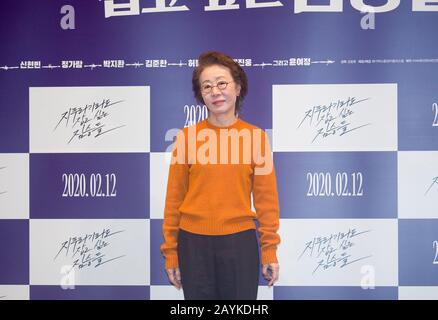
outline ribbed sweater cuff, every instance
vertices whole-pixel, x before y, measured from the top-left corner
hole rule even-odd
[[[178,268],[178,258],[177,254],[171,254],[173,255],[169,255],[166,257],[165,266],[166,269],[171,269]]]
[[[278,263],[278,261],[276,253],[276,249],[270,249],[272,248],[268,249],[262,250],[262,254],[261,252],[262,258],[262,264],[277,263]]]

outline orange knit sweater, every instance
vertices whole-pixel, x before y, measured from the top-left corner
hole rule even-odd
[[[255,219],[260,223],[258,229],[261,246],[261,259],[263,264],[277,262],[276,251],[280,238],[277,232],[279,225],[279,207],[275,172],[268,140],[264,131],[240,119],[228,127],[216,127],[206,119],[179,132],[172,153],[172,162],[169,169],[163,228],[164,242],[161,246],[161,251],[166,260],[166,269],[178,267],[177,246],[178,232],[180,228],[189,232],[206,235],[225,235],[256,228]],[[253,196],[255,212],[251,210],[251,192]]]

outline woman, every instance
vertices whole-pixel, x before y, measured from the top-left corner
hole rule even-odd
[[[193,73],[192,84],[196,99],[207,106],[209,113],[208,118],[188,128],[181,130],[176,139],[169,172],[163,227],[164,242],[161,247],[169,280],[178,289],[183,288],[185,299],[225,299],[256,300],[257,294],[260,262],[255,220],[259,223],[258,229],[261,247],[262,272],[270,287],[278,280],[279,268],[276,252],[280,239],[277,232],[279,225],[279,209],[275,171],[267,137],[264,131],[238,118],[242,102],[247,92],[247,78],[245,72],[231,57],[219,52],[206,52],[199,57],[198,64]],[[251,210],[251,193],[253,197],[256,213]]]

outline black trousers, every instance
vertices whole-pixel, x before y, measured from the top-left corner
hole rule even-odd
[[[259,248],[256,235],[256,231],[252,229],[229,235],[213,236],[194,234],[180,229],[178,237],[178,257],[181,274],[181,279],[185,300],[257,300],[257,295],[260,269]]]

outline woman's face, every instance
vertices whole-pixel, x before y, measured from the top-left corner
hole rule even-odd
[[[234,115],[235,111],[235,105],[237,96],[240,94],[240,85],[235,83],[229,69],[227,67],[220,65],[213,65],[205,68],[200,75],[200,86],[203,99],[210,112],[216,115],[226,115],[230,114]],[[225,81],[227,84],[225,89],[219,89],[218,84],[223,86]],[[205,92],[205,89],[210,90],[210,92]]]

